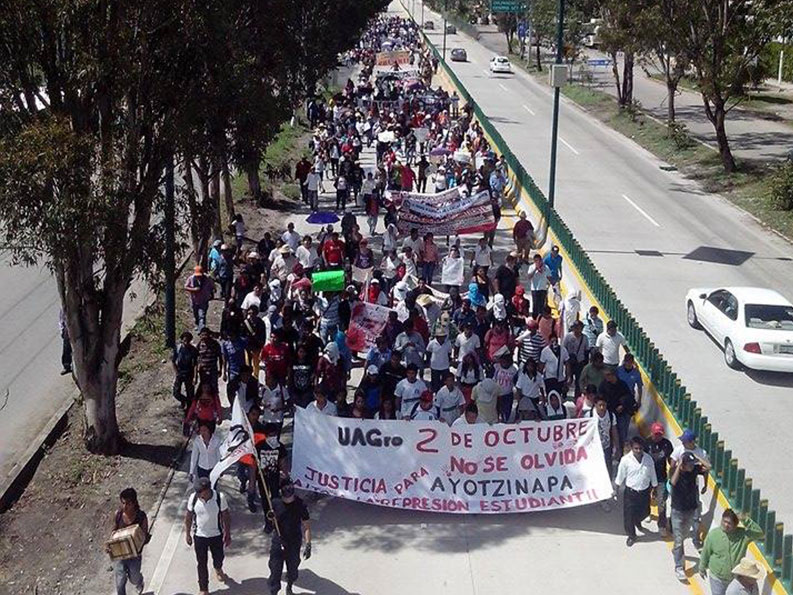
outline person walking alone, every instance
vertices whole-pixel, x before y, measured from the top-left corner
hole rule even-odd
[[[273,514],[279,530],[272,537],[269,562],[270,576],[268,581],[271,595],[275,595],[280,591],[283,568],[285,563],[287,570],[287,578],[286,595],[293,595],[292,587],[298,577],[298,570],[300,562],[300,548],[305,543],[303,558],[308,560],[311,556],[311,541],[310,518],[309,512],[302,499],[296,496],[294,486],[290,480],[286,479],[281,483],[280,497],[273,500]]]
[[[644,443],[640,437],[636,436],[631,439],[631,452],[623,456],[619,464],[615,483],[617,487],[624,487],[623,502],[623,516],[624,528],[627,535],[626,544],[629,548],[636,542],[636,529],[641,527],[641,521],[649,515],[650,495],[650,489],[656,487],[658,483],[653,460],[643,449]]]
[[[137,524],[145,535],[144,544],[150,540],[148,519],[146,513],[140,508],[135,489],[130,487],[122,490],[119,496],[120,506],[114,516],[113,525],[113,532]],[[134,585],[138,594],[144,593],[144,580],[141,572],[142,554],[134,558],[117,560],[113,563],[117,595],[126,595],[126,585],[129,581]]]
[[[208,555],[211,551],[213,565],[217,579],[224,583],[228,578],[223,569],[225,550],[231,543],[229,503],[223,493],[212,489],[209,477],[201,477],[195,481],[195,492],[189,498],[184,521],[187,546],[194,546],[196,556],[199,588],[200,595],[208,595]]]

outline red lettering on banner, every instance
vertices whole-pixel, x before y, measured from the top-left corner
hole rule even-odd
[[[411,472],[410,475],[402,479],[398,483],[393,486],[394,491],[399,495],[404,493],[417,482],[420,478],[428,475],[429,474],[426,468],[422,467],[420,470]]]
[[[499,442],[499,435],[497,431],[490,430],[492,431],[487,431],[484,435],[484,442],[486,446],[491,447],[496,446]]]
[[[486,473],[490,473],[494,471],[507,471],[506,462],[506,457],[502,456],[492,457],[494,456],[488,456],[484,459],[482,471]]]
[[[478,470],[478,463],[474,461],[467,461],[463,458],[459,458],[452,456],[450,458],[450,466],[452,472],[458,472],[473,476]]]
[[[510,438],[512,437],[516,431],[513,427],[508,429],[504,430],[503,439],[503,443],[507,445],[513,445],[516,443],[514,437]]]
[[[472,448],[472,437],[470,433],[460,434],[456,432],[452,431],[451,434],[451,440],[452,446],[457,446],[462,444],[464,448]]]
[[[430,428],[420,428],[418,433],[423,434],[427,437],[420,441],[416,444],[416,448],[419,452],[434,453],[439,452],[437,448],[428,448],[427,445],[433,441],[434,441],[438,434],[437,430]]]

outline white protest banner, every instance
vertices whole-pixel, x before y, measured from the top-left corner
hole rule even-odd
[[[433,233],[437,235],[454,235],[477,234],[495,229],[496,223],[488,191],[483,191],[466,197],[460,187],[454,187],[446,191],[434,194],[422,194],[403,192],[392,192],[391,199],[399,206],[398,227],[401,234],[407,234],[411,228],[417,228],[420,234]]]
[[[391,309],[380,305],[360,301],[356,301],[352,309],[350,322],[346,336],[346,343],[350,350],[357,352],[366,352],[371,347],[375,345],[377,337],[381,335],[385,327]]]
[[[392,66],[395,64],[404,65],[408,65],[410,61],[410,52],[403,50],[393,50],[395,51],[378,52],[375,57],[375,62],[376,66]]]
[[[441,283],[445,285],[455,286],[459,286],[463,284],[464,276],[464,262],[463,258],[458,258],[446,257],[442,263],[442,268]]]
[[[359,283],[364,284],[371,280],[373,271],[373,267],[366,268],[362,268],[352,265],[352,280]]]
[[[611,497],[612,489],[595,420],[591,418],[519,424],[475,424],[450,427],[441,422],[360,420],[333,417],[297,408],[295,412],[295,426],[292,477],[299,488],[393,508],[453,513],[514,513],[573,507],[592,503]]]

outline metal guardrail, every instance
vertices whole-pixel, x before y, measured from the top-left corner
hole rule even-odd
[[[712,457],[711,477],[734,511],[748,513],[765,531],[765,539],[758,546],[777,579],[788,593],[793,593],[793,535],[784,533],[784,524],[776,521],[776,512],[769,508],[768,499],[763,499],[759,489],[754,489],[752,480],[734,457],[702,411],[664,357],[630,311],[625,307],[556,210],[548,208],[547,199],[462,83],[445,62],[437,49],[422,30],[423,38],[463,100],[473,107],[474,115],[499,152],[505,156],[509,167],[515,175],[518,193],[523,189],[540,213],[548,213],[549,228],[556,237],[607,316],[616,321],[638,361],[645,371],[662,399],[681,427],[690,428],[696,433],[699,443]]]

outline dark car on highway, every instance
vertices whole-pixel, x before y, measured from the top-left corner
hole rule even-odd
[[[447,24],[446,27],[446,33],[449,34],[456,34],[457,30],[456,31],[456,26],[451,24]]]
[[[464,48],[455,48],[451,50],[451,61],[463,62],[467,62],[467,54]]]
[[[427,30],[433,30],[435,29],[433,21],[426,21],[424,24],[424,29]]]

